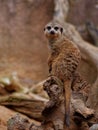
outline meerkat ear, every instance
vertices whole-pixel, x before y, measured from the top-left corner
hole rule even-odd
[[[61,26],[60,30],[62,34],[63,32],[63,28]]]
[[[45,32],[45,27],[44,30]]]

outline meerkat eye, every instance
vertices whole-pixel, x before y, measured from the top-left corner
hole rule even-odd
[[[47,26],[47,29],[50,30],[51,28],[51,26]]]
[[[55,29],[56,31],[60,28],[56,26],[56,27],[53,28]]]
[[[63,32],[63,28],[61,27],[60,31],[61,29],[61,34]]]

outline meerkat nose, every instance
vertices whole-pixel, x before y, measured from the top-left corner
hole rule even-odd
[[[54,34],[56,33],[52,30],[51,29],[50,34]]]

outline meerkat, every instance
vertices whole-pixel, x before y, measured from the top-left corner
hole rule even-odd
[[[49,42],[50,54],[49,59],[48,57],[48,61],[49,71],[50,75],[56,76],[58,78],[62,81],[64,85],[64,89],[65,105],[65,122],[67,127],[69,127],[70,123],[70,107],[71,91],[72,83],[74,74],[76,71],[80,61],[81,57],[80,51],[79,50],[77,46],[71,41],[64,36],[64,28],[56,22],[54,21],[52,21],[45,26],[44,31],[45,35]]]

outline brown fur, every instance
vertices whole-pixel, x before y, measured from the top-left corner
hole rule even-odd
[[[77,92],[81,94],[82,94],[83,97],[82,100],[87,101],[87,100],[91,86],[86,80],[85,82],[85,79],[77,72],[76,72],[73,77],[73,79],[72,88],[73,92]]]
[[[80,52],[76,45],[65,37],[63,36],[62,31],[60,35],[60,32],[61,26],[53,22],[51,23],[50,23],[45,27],[46,31],[45,33],[47,38],[48,38],[49,42],[50,49],[51,51],[50,56],[48,60],[49,70],[50,74],[57,77],[62,81],[64,85],[65,97],[65,107],[66,113],[65,111],[66,115],[65,114],[66,121],[66,125],[69,126],[69,114],[71,94],[71,89],[73,81],[74,74],[76,71],[80,61],[81,57]],[[50,30],[48,33],[47,29],[47,26],[51,26],[53,28],[54,26],[58,26],[59,28],[58,32],[59,32],[58,34],[56,30],[56,36],[58,36],[59,37],[55,37],[55,34],[53,35],[50,34]],[[55,33],[55,30],[54,31]]]

